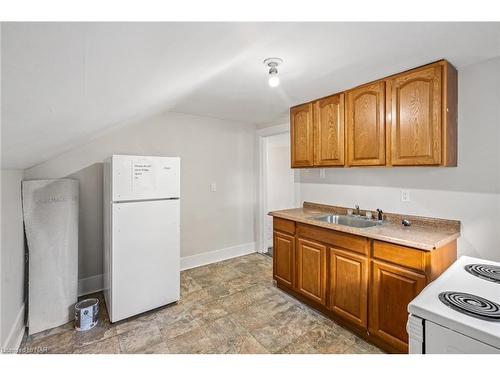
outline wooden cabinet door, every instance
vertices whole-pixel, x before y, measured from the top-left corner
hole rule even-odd
[[[429,67],[402,74],[388,80],[388,106],[391,112],[390,136],[391,140],[391,165],[437,165],[441,163],[441,138],[442,84],[441,80],[442,72],[442,67],[439,63]]]
[[[402,352],[407,352],[408,348],[408,336],[406,330],[406,324],[408,317],[407,307],[410,301],[425,287],[426,279],[424,275],[416,273],[404,268],[373,260],[372,265],[371,303],[369,312],[370,318],[369,329],[370,333],[384,340],[394,347]]]
[[[346,103],[346,119],[347,133],[348,165],[357,166],[370,166],[385,165],[386,161],[386,157],[385,109],[385,82],[382,81],[356,88],[347,92]]]
[[[297,241],[297,290],[305,296],[313,300],[322,304],[326,304],[326,246],[319,243],[299,238]]]
[[[291,159],[292,167],[306,167],[313,166],[314,159],[313,148],[313,116],[312,103],[307,103],[300,106],[292,108],[290,113],[291,129]]]
[[[314,165],[319,166],[344,166],[344,94],[338,94],[326,98],[315,101],[313,106],[314,120]]]
[[[343,318],[352,322],[361,327],[367,328],[368,298],[368,261],[366,257],[357,254],[333,248],[330,251],[329,272],[330,270],[329,283],[329,289],[328,308]]]
[[[294,283],[295,245],[295,237],[291,235],[285,234],[280,232],[274,231],[273,242],[273,275],[274,279],[282,283],[291,288],[292,288]]]

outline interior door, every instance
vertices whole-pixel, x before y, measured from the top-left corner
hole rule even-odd
[[[344,166],[344,94],[337,94],[314,102],[314,165],[319,166]]]
[[[385,165],[386,161],[385,113],[385,81],[380,81],[375,83],[356,88],[347,92],[346,105],[347,142],[348,154],[348,164],[354,166],[370,166]]]
[[[441,161],[441,135],[442,85],[441,81],[442,71],[442,66],[438,64],[426,68],[402,74],[388,81],[388,95],[390,99],[388,107],[391,108],[391,155],[392,165],[438,165]]]
[[[295,193],[294,170],[290,168],[290,134],[288,132],[269,136],[264,138],[263,147],[263,153],[262,157],[265,164],[263,169],[264,175],[264,194],[262,196],[264,209],[262,219],[265,224],[264,230],[265,238],[265,247],[262,249],[272,250],[273,242],[273,218],[266,213],[285,209],[296,206]]]
[[[306,167],[313,166],[314,161],[313,146],[313,112],[311,103],[307,103],[300,106],[292,108],[290,113],[291,123],[291,161],[292,167]]]
[[[111,285],[113,306],[111,321],[117,321],[160,306],[179,300],[180,296],[180,233],[179,218],[180,200],[158,200],[148,201],[117,203],[113,204],[112,213],[112,276]]]
[[[297,262],[298,266],[297,275],[297,290],[304,295],[322,304],[326,304],[326,246],[319,243],[313,242],[302,238],[298,238],[297,243]]]

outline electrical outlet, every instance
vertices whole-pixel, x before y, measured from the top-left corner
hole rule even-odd
[[[404,202],[410,202],[410,191],[408,190],[401,190],[401,201]]]
[[[212,192],[216,192],[217,190],[217,186],[215,182],[212,182],[210,186],[211,193]]]
[[[325,177],[325,170],[326,169],[322,168],[319,170],[319,175],[321,179],[324,179]]]

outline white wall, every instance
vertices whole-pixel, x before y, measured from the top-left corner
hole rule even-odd
[[[206,252],[254,242],[254,224],[255,186],[254,155],[255,127],[251,125],[176,113],[167,113],[138,121],[102,136],[94,141],[25,171],[25,177],[30,179],[71,177],[80,180],[80,214],[79,279],[85,279],[102,274],[102,161],[112,154],[127,154],[181,156],[181,257],[188,257]],[[210,192],[210,182],[217,182],[217,192]]]
[[[459,107],[458,121],[459,159],[457,168],[361,168],[327,169],[325,179],[319,178],[319,170],[307,169],[301,170],[295,182],[300,182],[301,200],[353,207],[357,203],[362,208],[374,210],[379,207],[385,211],[457,219],[462,222],[462,235],[458,243],[459,255],[465,254],[493,260],[500,261],[500,57],[459,70]],[[400,192],[402,188],[410,190],[411,202],[400,202]]]
[[[23,222],[21,199],[21,183],[23,175],[23,170],[1,170],[1,315],[0,319],[1,325],[1,336],[0,347],[7,349],[17,349],[23,334],[24,320],[24,274],[25,256]]]

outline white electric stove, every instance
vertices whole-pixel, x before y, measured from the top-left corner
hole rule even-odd
[[[407,325],[407,329],[409,336],[409,353],[420,353],[440,354],[455,353],[465,353],[470,354],[487,353],[500,354],[500,263],[470,257],[462,256],[436,280],[431,283],[408,305],[409,317]]]

